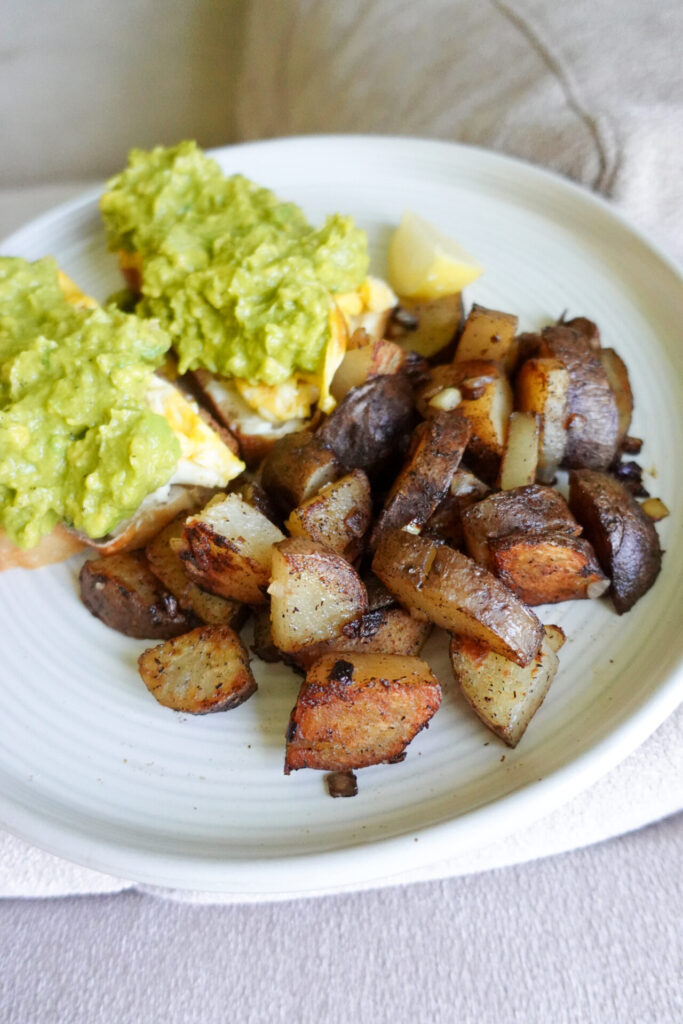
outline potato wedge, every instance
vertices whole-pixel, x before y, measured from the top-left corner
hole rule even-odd
[[[542,627],[534,613],[529,609],[497,579],[468,557],[444,545],[439,546],[429,539],[402,531],[396,531],[384,537],[373,560],[373,569],[401,604],[451,632],[471,637],[485,643],[498,653],[522,666],[527,665],[538,652],[543,636]]]
[[[492,542],[513,533],[534,533],[552,531],[558,531],[575,537],[581,533],[581,528],[574,518],[564,498],[556,491],[547,486],[532,485],[525,487],[494,493],[463,511],[463,527],[467,549],[472,557],[484,567],[490,569],[492,565],[490,547]]]
[[[347,472],[355,468],[362,469],[372,477],[400,460],[406,449],[405,442],[412,430],[414,401],[412,387],[407,377],[403,373],[375,377],[349,392],[316,433],[317,440],[332,450]]]
[[[278,648],[287,653],[299,650],[303,647],[338,636],[346,624],[363,615],[368,609],[367,592],[358,574],[342,557],[307,539],[298,537],[285,539],[274,549],[272,560],[272,581],[268,589],[271,599],[272,639]]]
[[[331,392],[336,401],[340,402],[352,388],[360,386],[376,375],[397,373],[406,362],[406,354],[400,346],[394,342],[386,339],[382,339],[354,348],[348,348],[337,370],[331,385]]]
[[[532,358],[523,363],[516,377],[516,407],[521,411],[539,415],[540,428],[537,475],[539,480],[546,483],[552,483],[564,457],[567,440],[569,373],[560,359],[542,358]]]
[[[450,654],[454,675],[463,694],[483,723],[512,747],[516,746],[545,697],[560,664],[554,647],[558,637],[545,634],[539,651],[526,667],[521,667],[493,652],[484,645],[466,637],[456,636],[451,638]]]
[[[486,308],[475,303],[472,308],[465,322],[455,355],[455,361],[486,360],[493,361],[504,360],[513,344],[518,324],[518,316]]]
[[[593,547],[602,568],[611,579],[613,603],[618,614],[625,614],[650,589],[660,571],[662,554],[656,529],[637,501],[621,483],[608,474],[590,470],[577,470],[570,473],[570,488],[569,505]]]
[[[333,653],[323,656],[310,666],[291,715],[286,737],[285,775],[301,768],[311,768],[329,771],[342,771],[401,760],[407,746],[418,732],[425,727],[440,705],[442,688],[426,663],[416,658],[383,654]]]
[[[90,612],[111,628],[129,636],[144,639],[162,639],[176,636],[191,629],[196,623],[194,616],[180,606],[176,598],[164,588],[150,568],[143,551],[120,552],[120,553],[87,561],[82,566],[79,577],[81,599]]]
[[[462,323],[464,313],[461,293],[455,293],[435,299],[413,299],[403,298],[392,316],[387,335],[406,351],[414,352],[426,359],[441,361],[450,357]]]
[[[285,524],[291,536],[305,537],[324,546],[352,562],[361,552],[364,538],[371,524],[372,508],[370,483],[365,473],[357,469],[338,480],[323,487],[316,495],[293,510]]]
[[[615,398],[618,412],[618,443],[621,444],[628,434],[634,406],[634,399],[627,368],[624,362],[615,350],[611,348],[600,349],[599,358],[606,373]]]
[[[256,691],[257,686],[250,668],[248,654],[236,633],[227,625],[205,625],[143,652],[138,661],[139,672],[146,686],[159,703],[176,711],[197,714],[230,710],[241,704]]]
[[[499,485],[502,490],[508,490],[518,487],[533,484],[536,478],[539,450],[539,420],[535,414],[526,412],[512,412],[509,418],[506,442],[499,473]]]
[[[586,539],[552,531],[539,533],[516,533],[491,542],[492,572],[529,606],[572,600],[601,597],[611,584],[602,571],[591,546]]]
[[[307,431],[301,431],[276,441],[263,463],[261,470],[261,484],[280,511],[287,515],[290,511],[318,493],[321,488],[339,478],[344,471],[333,451],[324,442]]]
[[[299,650],[289,655],[295,663],[306,669],[318,658],[331,651],[338,652],[380,653],[417,656],[432,632],[432,623],[415,618],[402,608],[394,606],[367,612],[359,619],[349,624],[338,637]]]
[[[559,359],[565,367],[569,375],[567,437],[563,464],[571,468],[603,469],[609,466],[616,455],[619,437],[619,420],[616,400],[604,368],[585,336],[566,326],[544,328],[542,335],[541,356]]]
[[[146,545],[145,552],[149,566],[156,577],[177,600],[181,608],[194,613],[198,619],[207,624],[224,624],[239,629],[246,617],[247,610],[244,605],[213,594],[201,589],[187,578],[183,562],[173,543],[182,540],[187,515],[183,514],[171,522],[152,540]]]
[[[203,589],[222,597],[252,605],[266,603],[266,590],[270,580],[272,556],[275,544],[282,540],[284,535],[266,516],[248,504],[238,494],[218,495],[201,513],[188,517],[184,525],[182,541],[178,544],[177,549],[189,579]]]
[[[376,522],[370,541],[371,547],[375,547],[383,535],[389,531],[407,526],[418,529],[425,524],[448,493],[454,476],[470,437],[470,423],[457,411],[437,413],[415,430],[412,448],[407,461],[395,481],[386,500],[385,505]]]

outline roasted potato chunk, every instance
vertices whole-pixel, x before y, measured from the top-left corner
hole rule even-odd
[[[272,581],[268,589],[271,599],[271,617],[273,641],[278,648],[287,653],[299,650],[303,647],[338,636],[346,624],[364,615],[367,610],[367,592],[358,574],[342,557],[311,541],[301,537],[284,539],[274,550],[272,561]]]
[[[402,608],[395,605],[368,612],[344,628],[340,636],[299,650],[289,656],[296,664],[306,668],[321,656],[332,651],[339,652],[380,653],[418,656],[432,630],[432,623],[412,616]]]
[[[363,470],[357,470],[324,487],[313,497],[292,511],[285,525],[291,536],[305,537],[352,561],[360,554],[364,538],[370,526],[372,511],[371,492],[369,480]]]
[[[560,359],[546,358],[531,358],[522,364],[516,379],[516,402],[518,410],[539,415],[540,433],[538,451],[538,478],[543,482],[552,483],[564,457],[567,440],[567,424],[569,416],[568,398],[569,394],[569,373]]]
[[[620,445],[628,434],[632,417],[634,402],[628,371],[626,365],[616,351],[610,348],[600,349],[599,357],[615,396],[618,413],[618,444]]]
[[[514,341],[518,323],[518,316],[489,309],[474,303],[466,321],[455,354],[455,362],[474,360],[498,361],[505,359]]]
[[[145,639],[162,639],[176,636],[192,628],[196,623],[194,616],[180,606],[178,600],[165,589],[151,570],[143,551],[132,551],[89,560],[82,566],[79,577],[81,599],[90,612],[110,627],[128,636]]]
[[[653,524],[636,500],[621,483],[608,474],[590,470],[577,470],[570,473],[570,488],[569,505],[594,549],[600,564],[612,583],[611,594],[616,611],[620,614],[627,612],[651,587],[660,571],[662,554],[657,533]]]
[[[401,299],[400,305],[393,313],[387,336],[396,341],[404,350],[416,353],[426,359],[443,360],[450,357],[462,323],[463,315],[463,306],[461,294],[455,293],[435,299]]]
[[[283,539],[283,533],[258,510],[235,494],[217,496],[201,513],[190,517],[185,521],[182,539],[177,548],[189,579],[203,589],[222,597],[253,605],[263,604],[270,577],[272,556],[275,544]]]
[[[455,636],[451,638],[450,653],[454,675],[463,694],[481,720],[510,747],[516,746],[545,697],[560,664],[555,651],[557,636],[545,635],[540,650],[526,667],[521,667],[495,653],[482,644],[464,636]]]
[[[425,525],[423,535],[442,540],[451,546],[457,548],[461,547],[464,541],[462,518],[465,509],[488,495],[490,487],[461,465],[454,475],[449,492]]]
[[[456,411],[436,414],[417,428],[409,458],[395,481],[375,526],[371,539],[371,546],[375,547],[382,535],[389,531],[407,526],[419,528],[425,524],[448,493],[455,473],[459,465],[470,436],[470,427],[468,421]]]
[[[451,632],[471,637],[485,643],[498,653],[522,666],[527,665],[538,652],[543,635],[542,627],[534,613],[529,609],[497,579],[468,557],[444,545],[440,546],[427,538],[415,536],[404,531],[396,531],[384,537],[373,560],[373,569],[401,604]]]
[[[332,450],[324,442],[307,431],[300,431],[276,442],[261,467],[261,484],[279,509],[286,515],[294,508],[311,498],[323,487],[339,478],[343,472],[342,466]]]
[[[376,376],[364,384],[351,390],[317,431],[316,439],[331,449],[347,471],[356,468],[363,469],[371,477],[400,459],[405,450],[404,442],[410,435],[413,424],[413,392],[409,381],[404,374]]]
[[[337,402],[341,402],[351,389],[361,385],[376,375],[397,373],[405,364],[406,355],[402,348],[394,342],[386,339],[380,339],[358,347],[348,348],[335,374],[331,387],[331,393]]]
[[[602,571],[590,544],[583,538],[552,531],[543,533],[513,534],[491,542],[492,572],[529,606],[588,598],[599,598],[609,587],[609,581]]]
[[[146,651],[138,659],[139,672],[146,686],[159,703],[176,711],[197,714],[229,710],[238,706],[254,693],[257,687],[250,668],[248,654],[238,636],[230,627],[223,625],[204,625]]]
[[[241,604],[210,593],[200,588],[189,580],[185,572],[183,561],[178,554],[174,543],[182,539],[185,521],[188,516],[184,514],[168,524],[147,546],[145,552],[151,571],[177,600],[181,608],[192,612],[203,622],[209,624],[223,624],[239,628],[246,617],[246,608]]]
[[[463,527],[467,549],[472,557],[480,564],[490,569],[492,565],[490,547],[492,542],[513,533],[525,534],[552,531],[558,531],[575,537],[581,533],[581,528],[572,515],[563,497],[557,491],[545,486],[531,485],[492,494],[463,511]]]
[[[499,485],[502,490],[507,490],[535,483],[538,461],[539,437],[539,423],[536,414],[521,412],[512,412],[509,418],[507,437],[499,474]]]
[[[567,437],[563,464],[572,468],[602,469],[609,466],[616,455],[619,437],[619,420],[616,400],[604,368],[585,336],[566,326],[544,328],[542,335],[541,356],[555,358],[561,361],[569,374]]]
[[[439,683],[426,663],[416,658],[382,654],[331,653],[315,661],[310,667],[291,715],[286,737],[285,774],[305,767],[329,771],[342,771],[401,760],[406,747],[418,732],[425,727],[440,705],[441,691]]]

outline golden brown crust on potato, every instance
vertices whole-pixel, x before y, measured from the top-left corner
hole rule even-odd
[[[581,530],[561,494],[547,486],[531,485],[493,494],[472,505],[463,514],[463,527],[467,549],[472,557],[487,569],[491,567],[490,543],[513,533],[535,533],[549,531],[560,531],[569,535],[578,536]]]
[[[330,771],[342,771],[401,760],[406,747],[418,732],[425,727],[438,708],[441,700],[441,687],[427,664],[416,658],[379,654],[334,653],[323,656],[310,666],[291,715],[287,735],[285,774],[305,767]]]
[[[514,341],[518,323],[518,316],[486,308],[474,303],[465,322],[455,355],[455,362],[475,360],[504,361]]]
[[[143,551],[117,553],[110,556],[92,559],[84,563],[79,575],[81,599],[90,612],[111,628],[132,637],[147,639],[163,639],[176,636],[192,628],[196,623],[194,616],[181,608],[176,598],[164,588],[149,567]]]
[[[561,360],[553,358],[530,358],[523,363],[517,375],[515,386],[517,408],[522,411],[538,414],[540,424],[538,476],[543,482],[551,483],[564,457],[567,440],[567,425],[569,417],[569,373]]]
[[[498,578],[527,604],[532,606],[563,601],[600,597],[609,587],[609,581],[602,571],[591,546],[585,539],[553,531],[540,533],[513,534],[491,542],[492,570]]]
[[[563,463],[568,467],[602,469],[610,465],[616,455],[619,436],[619,420],[616,400],[604,368],[584,335],[566,326],[556,326],[543,329],[542,336],[541,356],[559,358],[569,373],[567,438]]]
[[[570,472],[570,508],[582,526],[587,538],[592,545],[603,569],[612,581],[612,597],[616,611],[620,614],[627,612],[652,586],[661,568],[661,550],[657,533],[653,524],[636,500],[621,483],[608,474],[590,470],[578,470]]]
[[[502,656],[524,666],[537,654],[543,637],[542,627],[534,613],[528,608],[497,579],[471,559],[445,545],[438,545],[427,538],[415,536],[403,531],[395,531],[384,538],[377,550],[372,568],[404,606],[424,616],[437,625],[456,634],[470,636],[485,643]]]
[[[284,537],[281,531],[257,509],[249,505],[237,494],[217,497],[198,514],[191,516],[185,521],[182,540],[177,549],[189,579],[203,589],[222,597],[247,604],[258,605],[266,602],[266,591],[269,583],[274,545]]]
[[[229,710],[241,704],[256,691],[257,686],[250,668],[248,654],[236,633],[227,625],[204,625],[144,652],[138,660],[139,672],[146,686],[159,703],[176,711],[194,714],[202,714]]]
[[[370,541],[371,547],[375,548],[382,535],[389,531],[407,526],[419,528],[427,522],[448,493],[455,473],[459,465],[470,436],[470,423],[457,411],[439,413],[419,425],[415,432],[412,447],[407,461],[395,481],[386,500],[385,505],[376,522]]]
[[[272,560],[272,581],[270,585],[272,636],[277,647],[288,653],[317,642],[326,641],[339,635],[346,624],[363,615],[367,610],[367,592],[358,574],[342,557],[303,537],[285,539],[275,548]]]
[[[305,537],[352,561],[361,553],[363,540],[371,524],[372,510],[371,492],[369,480],[363,470],[356,470],[325,486],[314,496],[293,510],[285,524],[291,536]]]

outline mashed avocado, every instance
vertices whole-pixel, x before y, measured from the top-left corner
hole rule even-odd
[[[330,294],[351,291],[361,283],[368,269],[367,239],[351,218],[332,214],[321,228],[313,228],[296,205],[279,201],[272,192],[239,175],[225,177],[216,162],[204,155],[193,142],[184,142],[173,148],[131,152],[128,167],[110,181],[100,203],[110,249],[140,253],[143,266],[142,299],[136,311],[142,316],[157,318],[170,333],[180,361],[180,371],[202,368],[255,383],[280,384],[295,371],[315,372],[320,369],[330,330]]]
[[[106,535],[122,520],[133,514],[147,495],[170,479],[180,455],[179,443],[165,419],[149,410],[144,397],[155,367],[162,362],[171,340],[156,326],[112,309],[76,309],[67,303],[59,286],[57,266],[51,258],[37,261],[0,257],[0,523],[13,542],[28,549],[63,520],[94,538]]]

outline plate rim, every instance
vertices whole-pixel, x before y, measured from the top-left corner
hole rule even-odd
[[[409,833],[348,844],[340,849],[257,858],[205,858],[140,850],[117,841],[97,839],[59,821],[50,819],[0,794],[0,812],[3,828],[34,846],[88,868],[138,883],[235,895],[241,899],[324,895],[337,891],[351,891],[385,881],[414,869],[429,867],[447,856],[443,840],[455,840],[458,853],[477,849],[532,824],[592,785],[643,743],[683,700],[683,665],[679,664],[612,730],[581,753],[534,782],[526,784],[475,809]],[[551,170],[497,151],[444,140],[396,135],[325,134],[292,136],[238,143],[206,150],[213,158],[258,149],[321,145],[407,145],[510,167],[572,194],[581,202],[598,208],[678,278],[683,276],[681,265],[607,199]],[[96,203],[103,186],[98,185],[32,219],[0,241],[0,251],[5,251],[26,233],[48,230],[51,224]],[[336,886],[310,886],[312,865],[324,867],[324,877],[336,868],[341,878]],[[363,851],[361,867],[348,864],[351,852]],[[401,863],[387,874],[385,862],[398,853]],[[264,878],[263,864],[271,875],[277,865],[277,884]]]

